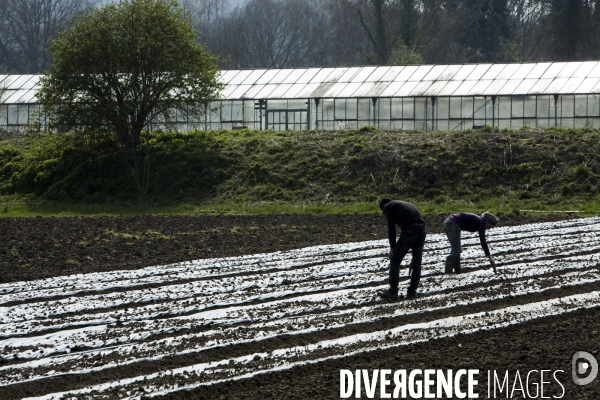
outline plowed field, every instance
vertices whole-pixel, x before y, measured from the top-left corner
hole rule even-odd
[[[583,350],[600,361],[600,218],[530,218],[501,216],[501,226],[488,231],[488,241],[499,271],[491,271],[475,234],[463,233],[462,274],[443,275],[443,261],[450,248],[441,230],[442,215],[429,217],[419,298],[392,303],[380,300],[375,293],[386,288],[388,247],[383,217],[376,215],[339,216],[68,218],[21,218],[0,220],[3,241],[0,250],[0,347],[0,399],[34,398],[43,399],[201,398],[210,399],[335,399],[350,386],[340,387],[341,369],[367,377],[357,398],[386,397],[369,382],[375,371],[457,370],[478,370],[478,398],[537,398],[600,399],[600,376],[587,385],[574,384],[572,356]],[[506,379],[505,386],[490,389],[490,375]],[[400,286],[407,286],[408,275],[402,276]],[[393,394],[394,382],[392,377],[387,393]],[[419,398],[418,393],[409,392],[406,397]],[[466,379],[459,386],[466,392]],[[410,253],[402,264],[410,263]]]

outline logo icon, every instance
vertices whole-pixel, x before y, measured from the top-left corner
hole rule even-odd
[[[598,373],[598,363],[596,359],[590,353],[583,351],[579,351],[574,354],[572,361],[572,376],[575,384],[580,385],[586,385],[592,382],[596,377]],[[588,377],[581,378],[578,376],[584,375],[589,373]]]

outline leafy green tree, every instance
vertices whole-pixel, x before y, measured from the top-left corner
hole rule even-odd
[[[120,146],[129,152],[128,160],[133,168],[138,189],[139,200],[143,201],[148,188],[149,158],[149,140],[143,140],[145,146],[140,156],[139,149],[143,132],[147,133],[149,124],[172,119],[174,113],[193,118],[201,117],[208,101],[217,97],[222,86],[218,81],[218,69],[215,58],[197,41],[196,32],[183,10],[172,0],[124,0],[117,4],[111,4],[75,16],[68,28],[58,35],[49,50],[53,63],[46,75],[41,78],[41,88],[38,95],[41,105],[50,117],[50,127],[58,131],[113,131]]]
[[[410,48],[404,43],[402,39],[398,39],[396,44],[393,49],[388,59],[388,65],[416,65],[423,64],[423,58],[418,51],[418,50]]]

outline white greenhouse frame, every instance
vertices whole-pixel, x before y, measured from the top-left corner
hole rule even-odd
[[[540,128],[555,126],[574,128],[600,128],[600,61],[511,64],[485,64],[357,67],[239,70],[222,70],[219,79],[225,86],[221,99],[208,104],[202,120],[175,119],[152,124],[151,129],[169,129],[178,131],[239,129],[306,130],[314,129],[323,130],[354,129],[369,125],[388,130],[462,130],[487,126],[503,129],[517,129],[525,126]],[[46,119],[35,97],[39,84],[39,75],[0,75],[0,88],[6,88],[0,107],[0,130],[22,130],[37,122],[46,130]]]

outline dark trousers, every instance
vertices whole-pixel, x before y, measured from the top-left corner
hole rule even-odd
[[[423,250],[426,234],[426,229],[424,225],[413,224],[403,229],[393,251],[394,255],[390,261],[389,278],[389,283],[392,291],[398,292],[399,278],[399,268],[403,259],[410,249],[412,251],[412,271],[410,285],[407,291],[409,295],[415,294],[420,281]]]

